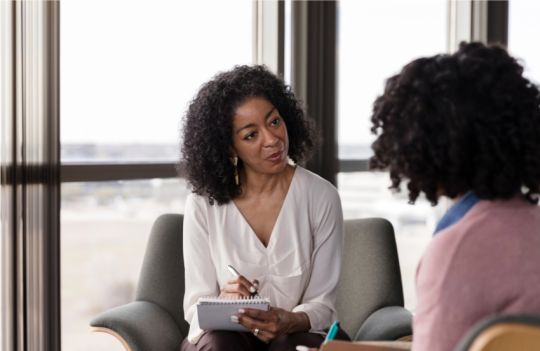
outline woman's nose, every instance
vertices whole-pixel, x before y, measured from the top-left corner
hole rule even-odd
[[[264,147],[274,147],[278,144],[279,138],[273,134],[269,132],[267,132],[266,134],[265,132]]]

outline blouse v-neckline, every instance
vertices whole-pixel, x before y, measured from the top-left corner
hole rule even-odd
[[[277,218],[275,222],[268,242],[268,246],[265,246],[264,244],[255,232],[251,226],[242,213],[236,205],[232,199],[231,201],[237,213],[241,218],[248,229],[254,237],[255,241],[259,245],[260,245],[265,252],[269,251],[274,241],[275,231],[282,216],[283,210],[287,202],[290,193],[293,186],[295,182],[296,176],[299,167],[294,166],[295,170],[293,174],[293,177],[289,186],[288,190]]]

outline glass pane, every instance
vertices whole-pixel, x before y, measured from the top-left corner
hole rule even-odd
[[[516,57],[522,59],[525,66],[525,76],[535,82],[536,84],[540,84],[540,47],[534,43],[537,41],[540,34],[540,23],[538,20],[538,15],[540,12],[540,2],[536,0],[519,0],[515,1],[509,1],[509,33],[508,45],[510,53]]]
[[[413,1],[391,0],[371,1],[341,0],[339,4],[339,35],[338,84],[339,91],[338,104],[338,121],[339,159],[365,159],[373,155],[370,146],[374,138],[370,131],[370,118],[374,99],[383,92],[385,79],[399,72],[405,64],[418,57],[442,53],[446,52],[446,22],[447,4],[446,0]]]
[[[338,187],[342,202],[344,219],[357,218],[381,217],[390,221],[394,227],[402,277],[405,301],[405,307],[412,310],[416,305],[415,282],[416,268],[425,249],[431,240],[437,222],[443,215],[447,205],[444,199],[441,199],[438,205],[434,207],[424,198],[418,199],[414,205],[408,204],[408,194],[403,185],[404,190],[396,194],[392,194],[388,188],[391,184],[388,173],[357,172],[359,173],[338,173]]]
[[[227,70],[238,64],[252,64],[252,0],[167,1],[156,4],[140,0],[127,1],[109,0],[105,1],[69,1],[62,4],[61,25],[61,56],[62,161],[134,160],[159,161],[178,159],[179,123],[189,100],[194,96],[201,84],[208,80],[219,71]]]
[[[89,323],[92,318],[103,311],[134,301],[134,295],[151,226],[154,220],[160,215],[166,213],[183,213],[186,199],[189,193],[185,183],[177,179],[153,179],[134,181],[74,183],[62,183],[61,222],[61,277],[62,345],[63,350],[72,351],[100,350],[105,351],[123,350],[122,346],[114,337],[100,333],[90,333]]]

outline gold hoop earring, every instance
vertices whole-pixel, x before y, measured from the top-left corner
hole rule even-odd
[[[238,171],[237,167],[238,157],[233,157],[233,163],[235,167],[234,173],[235,177],[236,185],[238,185],[239,184]]]

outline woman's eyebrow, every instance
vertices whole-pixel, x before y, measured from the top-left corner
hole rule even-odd
[[[273,111],[277,109],[274,107],[267,113],[266,117],[265,115],[265,120],[269,118]]]
[[[254,123],[250,123],[250,124],[244,126],[238,129],[236,133],[238,134],[241,130],[254,126],[256,125]],[[276,108],[274,106],[267,114],[265,117],[265,120],[268,119],[274,110],[276,110]]]

